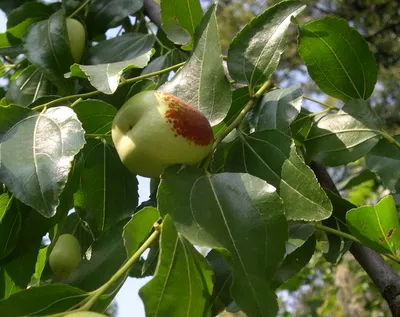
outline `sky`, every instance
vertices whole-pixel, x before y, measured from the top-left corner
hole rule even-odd
[[[117,317],[145,317],[144,308],[143,304],[138,294],[139,289],[150,280],[150,278],[136,279],[132,278],[128,278],[124,285],[118,293],[116,297],[118,308],[118,313]],[[139,204],[143,201],[148,200],[150,189],[149,191],[149,187],[150,179],[141,177],[138,177],[139,183]],[[0,33],[3,33],[6,29],[6,23],[7,21],[4,12],[0,10]],[[113,37],[116,33],[116,29],[111,29],[106,36]],[[44,1],[47,2],[55,2],[53,1]]]

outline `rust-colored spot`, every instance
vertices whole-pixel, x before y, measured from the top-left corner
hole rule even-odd
[[[168,103],[168,109],[166,112],[166,121],[173,126],[172,130],[174,131],[176,137],[179,135],[196,144],[206,146],[212,142],[213,138],[213,134],[212,129],[208,121],[200,111],[177,97],[161,92],[157,92],[159,97]]]
[[[393,235],[395,231],[394,227],[393,229],[392,227],[388,232],[386,236],[387,241],[391,241],[390,240]]]
[[[378,237],[379,240],[382,244],[386,242],[385,241],[384,239],[380,237],[379,239]]]

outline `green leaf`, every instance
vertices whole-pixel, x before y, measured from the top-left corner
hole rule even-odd
[[[115,226],[100,236],[91,246],[87,251],[84,258],[81,261],[79,265],[66,282],[70,283],[82,290],[89,291],[93,291],[107,282],[123,264],[127,260],[127,256],[122,235],[123,227],[127,221],[124,221]],[[106,291],[114,297],[116,294],[115,290],[122,286],[123,283],[126,278],[126,274],[115,282],[112,287]]]
[[[100,100],[94,99],[85,99],[87,100],[81,101],[74,106],[74,110],[78,117],[81,122],[86,134],[110,134],[112,127],[112,122],[117,112],[116,108],[109,104]]]
[[[254,129],[254,131],[260,131],[268,129],[276,129],[286,134],[290,135],[290,125],[301,111],[302,95],[303,95],[301,87],[296,86],[292,86],[284,89],[279,89],[268,92],[252,110],[249,114],[249,119],[250,127]]]
[[[380,201],[376,206],[364,206],[352,209],[347,212],[346,219],[350,232],[364,244],[369,247],[383,253],[390,253],[396,255],[400,245],[400,226],[395,203],[392,196],[387,196]]]
[[[311,225],[303,222],[297,221],[296,222],[292,221],[293,222],[289,222],[289,238],[286,244],[286,255],[290,254],[299,248],[313,235],[314,231],[314,227]]]
[[[9,29],[23,22],[28,19],[43,20],[49,18],[55,11],[49,6],[42,3],[34,2],[28,2],[23,4],[17,8],[11,11],[7,16],[7,28]]]
[[[340,191],[343,190],[350,189],[363,183],[367,181],[374,180],[376,180],[376,175],[372,172],[369,170],[365,169],[358,172],[354,172],[339,183],[335,185]],[[367,154],[366,159],[368,156],[371,152]]]
[[[6,94],[6,98],[10,103],[14,103],[23,106],[27,106],[34,102],[38,99],[44,96],[56,93],[56,89],[53,85],[37,67],[31,65],[22,71],[11,83]]]
[[[278,66],[281,55],[285,49],[286,45],[286,31],[290,24],[291,18],[296,16],[303,11],[306,6],[298,1],[283,1],[269,8],[249,22],[239,33],[233,40],[228,51],[228,67],[230,75],[236,82],[249,85],[253,90],[256,85],[262,85],[270,76]]]
[[[96,237],[107,230],[120,221],[132,215],[138,201],[137,186],[137,181],[135,176],[128,171],[121,161],[114,147],[107,143],[100,140],[90,139],[83,150],[84,158],[84,168],[80,178],[80,185],[79,189],[74,196],[74,205],[80,217],[88,223],[93,233]]]
[[[26,32],[24,39],[24,49],[26,52],[26,56],[30,62],[39,68],[51,82],[59,88],[63,92],[67,94],[73,92],[73,88],[72,83],[64,78],[64,74],[68,71],[70,65],[73,64],[73,60],[70,49],[68,35],[64,16],[62,11],[58,11],[47,20],[36,23]]]
[[[25,289],[31,280],[31,278],[35,271],[35,266],[37,258],[38,253],[38,249],[33,248],[25,254],[15,258],[11,261],[1,266],[0,273],[0,298],[7,298],[11,295]],[[0,316],[10,316],[7,314],[1,314],[1,304],[0,302]]]
[[[0,259],[6,257],[15,247],[21,226],[21,215],[15,203],[15,198],[8,193],[4,193],[0,195]]]
[[[164,85],[160,87],[160,90],[170,93],[187,102],[201,111],[209,120],[211,125],[215,125],[223,120],[229,109],[232,99],[232,95],[229,83],[225,75],[222,63],[221,51],[218,36],[218,31],[216,17],[216,5],[214,4],[210,8],[203,19],[195,34],[195,46],[192,54],[190,58],[182,68],[175,74],[173,78]]]
[[[101,33],[105,32],[109,28],[117,26],[122,20],[130,15],[132,15],[142,8],[143,4],[143,0],[134,0],[136,1],[128,0],[91,0],[89,4],[89,13],[87,19],[87,24],[89,31],[92,36]]]
[[[301,108],[301,110],[297,118],[292,122],[290,126],[292,138],[293,138],[298,146],[302,144],[306,139],[313,125],[314,121],[314,120],[313,116],[311,112],[304,108]]]
[[[311,169],[301,160],[296,151],[296,148],[291,138],[276,130],[265,130],[248,135],[241,135],[231,148],[228,154],[225,167],[227,171],[240,172],[246,172],[263,179],[277,188],[277,192],[283,200],[285,212],[288,219],[295,220],[318,221],[329,217],[332,211],[332,207],[330,201],[321,187]]]
[[[160,244],[161,246],[160,256],[155,275],[152,280],[140,289],[139,294],[145,304],[146,317],[163,316],[210,316],[210,312],[206,310],[207,304],[211,297],[212,287],[212,272],[209,268],[205,260],[189,242],[177,232],[170,217],[167,216],[164,220],[162,225],[161,240]]]
[[[371,107],[364,100],[351,100],[345,104],[341,110],[336,113],[325,115],[316,122],[310,132],[305,144],[307,151],[307,156],[311,159],[323,162],[325,165],[334,166],[343,165],[354,161],[362,157],[370,151],[378,143],[381,126],[379,119]]]
[[[128,257],[131,257],[145,240],[148,236],[152,229],[154,224],[159,218],[159,214],[157,209],[153,207],[145,207],[138,212],[134,214],[130,221],[125,225],[123,234],[124,242]]]
[[[315,251],[316,244],[316,240],[315,235],[313,235],[305,241],[302,245],[291,253],[287,255],[281,264],[278,268],[273,280],[272,284],[274,285],[274,289],[278,287],[288,280],[293,276],[300,272],[309,262],[311,258]]]
[[[64,312],[80,302],[87,296],[86,293],[76,288],[63,284],[55,284],[39,287],[33,287],[29,289],[21,291],[12,295],[7,299],[0,300],[0,315],[10,317],[18,317],[30,315],[40,315],[40,316]]]
[[[349,26],[347,21],[334,17],[326,17],[321,19],[312,21],[299,27],[300,32],[298,49],[301,57],[307,66],[309,74],[321,90],[329,95],[345,101],[353,99],[367,99],[372,93],[377,80],[378,68],[374,55],[369,48],[368,44],[358,32],[353,28]]]
[[[32,207],[46,217],[50,217],[54,215],[60,202],[59,197],[65,186],[74,156],[78,153],[85,143],[83,129],[74,112],[70,108],[64,107],[51,108],[41,113],[36,112],[29,109],[17,106],[0,107],[0,181],[4,183],[16,197],[24,203]]]
[[[106,94],[113,94],[117,89],[123,72],[129,69],[136,68],[142,68],[146,66],[154,52],[153,49],[145,54],[129,60],[109,64],[87,65],[83,65],[75,64],[70,67],[71,72],[66,74],[65,77],[68,78],[75,76],[88,79],[92,86],[98,90]]]
[[[285,252],[285,242],[287,238],[287,224],[283,213],[282,202],[276,193],[275,188],[258,178],[247,174],[224,173],[209,176],[203,174],[202,170],[187,168],[181,170],[177,167],[171,167],[164,172],[158,192],[158,202],[161,215],[170,214],[178,231],[194,244],[214,248],[223,248],[228,250],[232,257],[231,266],[234,282],[231,288],[231,294],[242,310],[251,316],[276,316],[277,310],[276,296],[270,287],[268,281],[268,277],[272,276],[283,257]]]
[[[154,35],[137,33],[126,33],[126,34],[104,41],[103,41],[87,50],[87,56],[85,59],[86,63],[92,65],[113,63],[130,60],[147,53],[152,50],[155,40]]]
[[[23,21],[17,25],[11,28],[8,28],[6,32],[0,34],[0,48],[5,48],[12,47],[19,44],[22,44],[22,40],[23,36],[28,29],[36,20],[34,19],[28,19],[24,21]]]
[[[162,0],[160,4],[162,24],[162,28],[165,32],[170,40],[177,44],[184,45],[184,49],[191,50],[193,46],[192,39],[196,29],[202,18],[203,14],[200,2],[199,0],[190,0],[186,1],[174,0]]]
[[[216,250],[211,250],[206,257],[207,261],[213,270],[214,274],[214,285],[211,303],[212,309],[212,316],[216,316],[232,303],[233,299],[230,293],[230,288],[232,284],[232,274],[228,263],[225,259],[221,253]]]
[[[375,173],[380,177],[387,188],[393,192],[397,191],[396,190],[396,185],[400,177],[400,148],[386,139],[381,139],[377,144],[366,156],[366,164],[369,169]],[[400,142],[400,135],[398,135],[393,138],[399,142]]]

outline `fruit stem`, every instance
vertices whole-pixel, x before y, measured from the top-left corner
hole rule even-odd
[[[395,138],[388,134],[385,130],[381,130],[380,133],[381,135],[391,143],[398,147],[399,149],[400,147],[400,142],[395,139]]]
[[[90,0],[88,0],[86,1],[73,12],[69,17],[70,18],[71,18],[77,14],[79,12],[85,7],[89,4]]]

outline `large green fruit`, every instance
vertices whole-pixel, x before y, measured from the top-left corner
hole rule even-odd
[[[67,29],[71,52],[73,58],[75,62],[79,62],[83,54],[85,46],[86,40],[86,35],[85,30],[82,24],[78,21],[74,19],[68,18],[66,20]]]
[[[76,268],[79,264],[81,260],[81,250],[79,242],[73,235],[69,234],[63,234],[59,236],[49,257],[49,263],[50,267],[56,276],[60,278],[67,278]]]
[[[121,160],[130,171],[135,174],[148,177],[158,177],[166,167],[175,164],[196,165],[210,153],[213,141],[213,131],[208,121],[200,111],[178,98],[160,91],[144,91],[130,98],[121,108],[114,119],[112,127],[112,138]]]
[[[95,312],[83,311],[81,312],[77,312],[65,315],[64,317],[107,317],[106,315],[100,314]]]

